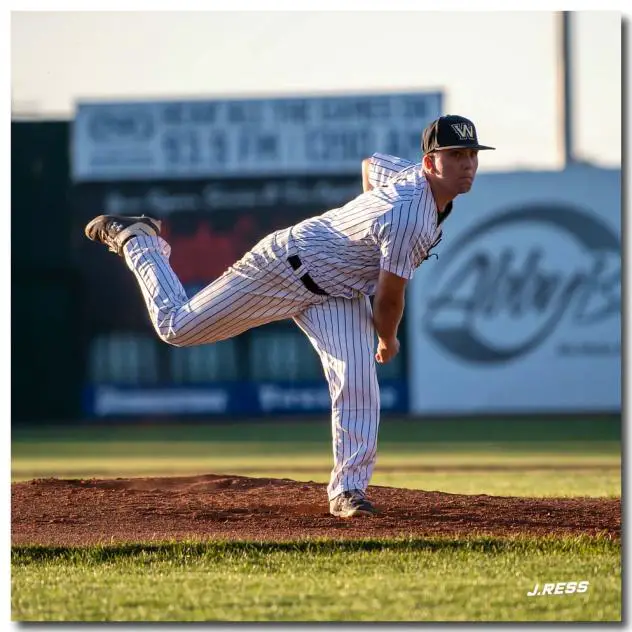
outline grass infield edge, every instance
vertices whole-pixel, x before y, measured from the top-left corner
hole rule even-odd
[[[593,535],[536,537],[519,535],[506,537],[488,536],[475,536],[471,538],[452,538],[443,536],[351,539],[316,538],[278,541],[235,540],[205,540],[108,543],[86,546],[15,545],[11,547],[11,564],[26,564],[52,562],[88,563],[113,561],[138,557],[159,559],[220,557],[235,554],[261,555],[279,553],[329,554],[336,553],[354,553],[378,551],[460,551],[473,553],[502,554],[510,552],[568,553],[581,554],[605,552],[621,552],[621,541],[605,533]]]

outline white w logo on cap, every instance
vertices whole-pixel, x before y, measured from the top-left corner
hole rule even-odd
[[[474,140],[474,127],[472,124],[462,123],[456,123],[451,125],[451,126],[457,134],[461,140]]]

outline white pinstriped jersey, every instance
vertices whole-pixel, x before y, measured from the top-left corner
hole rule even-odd
[[[407,170],[416,168],[421,170],[421,164],[412,162],[402,158],[380,153],[374,153],[369,160],[369,182],[375,187],[379,187],[384,185],[396,174],[402,174]]]
[[[371,160],[369,179],[375,188],[343,206],[266,236],[220,277],[190,299],[169,263],[170,246],[159,236],[140,235],[127,241],[123,248],[126,263],[137,279],[155,330],[162,340],[176,346],[208,344],[234,337],[247,330],[270,322],[292,318],[306,335],[320,356],[332,400],[332,426],[334,465],[327,490],[330,501],[343,491],[365,490],[371,478],[376,456],[380,409],[380,396],[374,356],[375,330],[369,296],[374,293],[381,267],[405,278],[410,278],[440,237],[437,208],[421,167],[391,156],[374,154]],[[313,279],[329,296],[311,292],[302,280],[304,272],[308,272]],[[298,254],[302,264],[296,271],[287,259]]]
[[[370,161],[369,180],[376,188],[360,195],[342,207],[305,220],[289,229],[288,242],[288,254],[299,254],[305,268],[319,285],[332,296],[352,297],[361,294],[369,296],[375,294],[380,268],[410,280],[415,270],[428,256],[429,251],[440,240],[441,230],[438,226],[438,211],[428,183],[419,165],[403,159],[383,154],[374,154]]]

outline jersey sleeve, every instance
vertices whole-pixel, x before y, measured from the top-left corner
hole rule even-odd
[[[377,239],[381,254],[380,268],[406,279],[410,280],[413,276],[416,268],[427,256],[427,241],[422,220],[417,213],[411,213],[412,204],[407,202],[395,205],[392,209],[381,218]]]
[[[369,182],[375,187],[384,186],[390,178],[405,169],[415,164],[405,159],[381,153],[374,153],[369,160]]]

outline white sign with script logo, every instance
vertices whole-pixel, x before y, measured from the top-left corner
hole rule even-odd
[[[621,279],[620,172],[580,166],[562,172],[479,175],[471,193],[456,199],[454,210],[444,225],[444,239],[436,251],[439,259],[428,259],[417,272],[411,284],[407,310],[408,334],[411,347],[412,408],[416,412],[495,412],[616,411],[620,409],[621,355]]]

